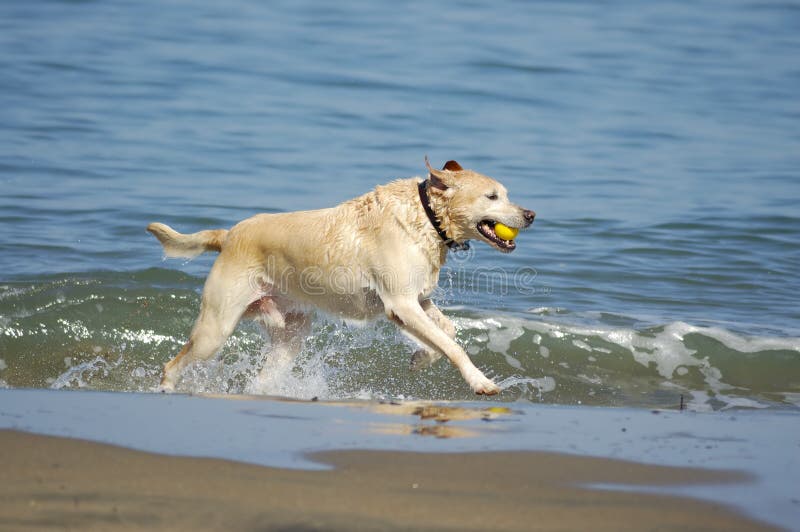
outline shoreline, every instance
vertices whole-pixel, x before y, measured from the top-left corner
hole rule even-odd
[[[43,437],[50,451],[39,456],[61,456],[67,447],[81,444],[69,483],[123,481],[130,484],[136,476],[151,475],[151,483],[172,484],[182,477],[195,479],[175,486],[175,494],[159,492],[151,502],[158,507],[189,488],[218,483],[211,463],[234,467],[242,478],[261,478],[266,490],[316,493],[308,502],[298,494],[292,511],[318,511],[314,498],[371,497],[389,486],[384,482],[415,470],[439,480],[461,478],[459,485],[439,485],[435,504],[410,498],[405,504],[429,508],[423,512],[461,514],[494,499],[485,512],[517,516],[517,506],[536,506],[563,490],[570,503],[561,509],[569,515],[595,501],[639,501],[630,505],[631,512],[656,500],[677,500],[694,508],[714,508],[756,528],[793,528],[800,503],[795,495],[800,466],[795,448],[800,440],[800,416],[793,412],[737,411],[706,413],[517,403],[408,401],[399,403],[301,401],[259,396],[198,396],[84,391],[0,389],[0,429],[26,435],[26,442]],[[49,473],[39,462],[31,460],[10,479],[5,467],[0,467],[0,485],[13,486],[17,481],[33,490],[30,477]],[[345,477],[348,471],[379,475],[383,483],[376,481],[362,492],[348,491],[350,482],[360,486],[359,475],[339,484],[318,479]],[[150,462],[122,473],[121,480],[102,473],[134,459],[128,453],[148,454]],[[196,475],[185,465],[181,475],[156,479],[154,470],[198,459]],[[93,461],[104,445],[116,449],[118,458],[103,465]],[[27,452],[28,443],[19,443],[3,456],[12,465]],[[400,514],[388,525],[367,525],[374,516],[362,515],[367,530],[404,526]],[[211,493],[196,493],[186,505],[199,498],[210,507],[218,506]],[[380,502],[389,510],[403,490],[398,488]],[[451,492],[471,503],[465,508],[447,506],[452,500]],[[671,516],[655,512],[650,527],[670,522]],[[341,522],[325,521],[324,530],[352,529]],[[104,494],[88,483],[78,493]],[[240,489],[232,477],[220,492]],[[648,470],[642,477],[624,476],[623,471]],[[336,514],[336,507],[348,504],[346,498],[326,511]],[[534,497],[518,498],[529,489],[535,489]],[[426,482],[408,480],[407,484],[425,487]],[[694,518],[697,523],[705,519],[699,509]],[[326,484],[331,494],[314,489]],[[307,522],[300,530],[318,530]],[[137,516],[146,509],[130,508]],[[136,489],[155,489],[144,483]],[[254,505],[250,517],[259,515]],[[515,500],[514,508],[502,505]],[[267,469],[273,476],[260,477]]]
[[[659,529],[704,530],[768,530],[772,528],[723,506],[694,499],[638,492],[634,486],[712,484],[747,481],[747,474],[646,465],[606,459],[537,452],[427,453],[384,451],[331,451],[313,456],[334,468],[321,471],[294,470],[251,465],[218,459],[166,456],[86,441],[1,430],[0,528],[11,530],[70,529],[93,530],[133,530],[147,528],[170,530],[270,530],[293,531],[322,530],[531,530],[636,530]],[[596,490],[584,486],[600,483],[625,484],[631,491]]]

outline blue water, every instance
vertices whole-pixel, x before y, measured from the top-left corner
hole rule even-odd
[[[740,407],[797,408],[800,403],[800,306],[797,301],[800,254],[800,4],[756,1],[634,2],[259,2],[186,2],[0,2],[0,384],[12,387],[83,387],[114,390],[150,390],[157,384],[159,368],[184,342],[197,311],[202,282],[214,257],[163,262],[160,248],[143,227],[155,220],[186,231],[229,226],[255,213],[315,208],[336,204],[394,178],[423,174],[426,153],[436,165],[451,159],[505,182],[517,202],[538,212],[533,229],[519,237],[517,252],[500,256],[479,243],[468,257],[453,257],[437,298],[457,322],[461,345],[505,388],[498,400],[667,407],[685,398],[696,409]],[[387,323],[359,331],[320,319],[285,388],[264,391],[296,396],[469,398],[469,391],[446,363],[415,375],[406,371],[410,347]],[[195,369],[183,383],[183,391],[243,392],[267,350],[256,329],[243,324],[217,362]]]

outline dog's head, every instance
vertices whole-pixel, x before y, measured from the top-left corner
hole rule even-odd
[[[472,239],[481,240],[503,252],[512,252],[516,247],[514,240],[504,240],[495,233],[495,226],[498,222],[511,228],[524,229],[532,224],[535,214],[532,210],[525,209],[509,201],[506,188],[499,182],[489,177],[470,170],[465,170],[455,161],[448,161],[441,170],[432,169],[426,157],[426,163],[429,173],[429,185],[428,189],[432,205],[444,231],[452,239],[459,242]]]

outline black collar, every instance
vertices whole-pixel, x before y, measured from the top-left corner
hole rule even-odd
[[[427,189],[428,185],[428,180],[418,183],[418,189],[421,202],[427,216],[437,233],[447,246],[450,249],[455,251],[468,250],[470,245],[467,241],[460,243],[448,237],[445,232],[441,227],[430,205]]]

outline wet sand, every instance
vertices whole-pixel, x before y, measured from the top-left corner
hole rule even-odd
[[[763,530],[772,529],[723,506],[691,499],[636,492],[636,486],[664,486],[677,484],[747,482],[745,475],[727,472],[644,465],[614,460],[538,452],[416,453],[385,451],[338,451],[313,454],[313,459],[335,466],[331,470],[313,471],[265,467],[217,459],[166,456],[80,440],[3,430],[0,435],[0,530],[273,530],[277,531],[450,530]],[[600,483],[633,485],[627,492],[590,489],[581,486]]]

